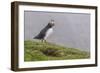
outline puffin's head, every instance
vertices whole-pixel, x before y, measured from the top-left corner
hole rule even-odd
[[[51,27],[52,27],[56,24],[54,24],[54,20],[51,20],[48,25]]]

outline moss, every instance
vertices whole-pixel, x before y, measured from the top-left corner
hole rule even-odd
[[[39,61],[54,60],[60,60],[75,59],[83,59],[91,57],[90,56],[89,52],[82,51],[78,49],[72,48],[68,48],[61,46],[46,42],[45,43],[38,41],[25,41],[24,44],[24,52],[25,50],[24,55],[24,60],[27,61]]]

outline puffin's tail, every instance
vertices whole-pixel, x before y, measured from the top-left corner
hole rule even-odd
[[[38,37],[36,36],[34,37],[32,38],[34,39],[38,39]]]
[[[34,39],[40,39],[40,37],[39,36],[35,36],[35,37],[32,38]]]

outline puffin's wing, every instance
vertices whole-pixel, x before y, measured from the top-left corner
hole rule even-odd
[[[38,35],[33,38],[36,39],[44,39],[44,38],[46,34],[46,29],[42,29]]]
[[[45,35],[40,33],[39,35],[38,33],[38,35],[33,38],[35,39],[44,39],[44,37]]]

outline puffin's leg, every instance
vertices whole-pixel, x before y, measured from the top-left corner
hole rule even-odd
[[[41,42],[44,42],[44,39],[41,39]]]
[[[40,40],[43,42],[41,43],[46,43],[46,40],[44,39]]]
[[[46,43],[46,40],[43,41]]]

